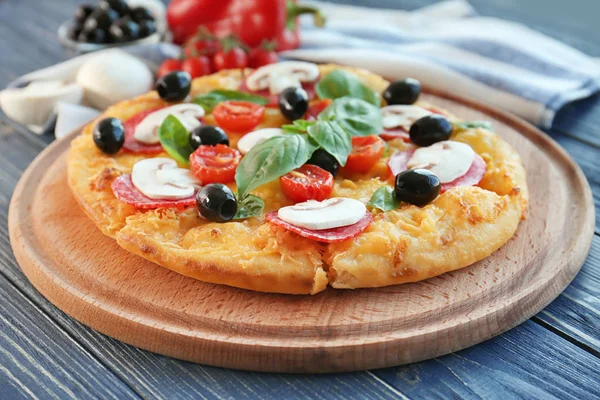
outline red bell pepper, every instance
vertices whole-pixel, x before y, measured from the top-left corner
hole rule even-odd
[[[276,51],[282,51],[299,47],[299,33],[296,18],[302,14],[313,14],[316,25],[320,26],[324,25],[324,17],[316,8],[299,6],[292,0],[172,0],[167,9],[167,19],[175,42],[181,44],[196,34],[201,26],[205,27],[212,33],[220,37],[233,34],[249,47],[259,46],[263,41],[274,41],[276,45]]]

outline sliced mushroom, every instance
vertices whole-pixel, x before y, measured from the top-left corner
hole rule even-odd
[[[278,210],[278,217],[284,221],[299,227],[315,230],[323,230],[352,225],[356,223],[362,219],[367,211],[365,205],[356,199],[337,197],[339,198],[331,198],[320,202],[312,200],[297,204],[293,206],[284,207]]]
[[[288,87],[299,87],[302,82],[312,82],[318,79],[320,72],[318,66],[313,63],[297,61],[289,61],[271,64],[261,67],[248,76],[246,82],[246,86],[252,91],[258,91],[268,89],[271,94],[278,94]]]
[[[199,180],[187,169],[179,168],[177,164],[174,160],[167,158],[152,158],[142,160],[134,164],[131,176],[132,181],[135,187],[146,196],[152,199],[169,200],[174,200],[187,198],[193,196],[196,191],[200,188],[201,184]]]
[[[381,111],[383,128],[390,129],[401,128],[408,132],[412,124],[419,119],[433,113],[430,111],[418,106],[408,105],[392,105],[381,108]]]
[[[436,175],[442,183],[447,183],[451,182],[467,173],[473,162],[475,153],[469,145],[460,142],[452,141],[441,141],[430,146],[417,149],[406,165],[408,169],[427,169]]]
[[[201,125],[199,118],[204,117],[204,110],[201,106],[194,104],[178,104],[158,110],[146,116],[136,128],[134,133],[134,137],[137,141],[148,144],[154,144],[159,143],[158,129],[169,115],[175,116],[189,132]]]
[[[239,151],[244,155],[248,153],[253,147],[266,140],[276,136],[282,136],[284,132],[283,129],[277,128],[264,128],[249,133],[245,135],[238,141],[237,146]]]

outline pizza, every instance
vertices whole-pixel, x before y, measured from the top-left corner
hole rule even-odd
[[[185,72],[172,72],[157,81],[156,91],[111,107],[72,141],[68,157],[68,181],[75,198],[97,227],[126,250],[176,272],[206,282],[265,292],[292,294],[317,294],[330,286],[336,289],[372,288],[418,281],[469,266],[501,248],[514,234],[527,209],[528,194],[524,168],[517,152],[484,121],[465,121],[436,106],[420,100],[420,83],[409,78],[391,83],[363,69],[290,61],[250,70],[228,70],[192,80]]]

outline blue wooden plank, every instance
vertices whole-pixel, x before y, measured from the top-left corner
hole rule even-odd
[[[136,399],[140,397],[112,372],[78,344],[25,296],[0,275],[0,346],[0,398],[5,399],[32,398],[85,398]]]
[[[473,399],[481,398],[568,399],[600,398],[600,382],[598,378],[600,359],[552,333],[532,321],[527,321],[518,327],[481,345],[442,357],[405,366],[374,371],[378,376],[412,398],[450,398]]]

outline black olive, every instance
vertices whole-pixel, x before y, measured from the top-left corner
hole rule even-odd
[[[77,39],[78,42],[87,43],[100,44],[109,42],[109,36],[105,30],[97,28],[99,29],[94,29],[90,30],[84,29],[79,35]]]
[[[80,5],[76,10],[74,14],[74,21],[78,24],[82,25],[85,21],[90,15],[94,9],[94,5],[85,4],[84,5]]]
[[[97,147],[105,153],[109,154],[113,154],[119,151],[123,146],[125,139],[125,128],[121,120],[114,118],[106,118],[97,123],[94,129],[93,135],[93,139]]]
[[[310,159],[307,162],[307,164],[315,165],[329,172],[334,176],[336,175],[340,166],[336,159],[329,153],[322,149],[317,149],[312,155]]]
[[[238,207],[237,199],[231,189],[225,185],[217,183],[205,185],[197,194],[196,197],[197,208],[200,216],[210,221],[219,222],[226,222],[231,220],[236,215]]]
[[[154,21],[150,20],[145,20],[138,22],[138,23],[140,27],[140,37],[143,38],[147,37],[151,35],[156,32],[156,26]]]
[[[135,22],[130,20],[130,19],[126,17],[118,20],[112,24],[109,31],[114,41],[118,43],[122,43],[130,41],[139,39],[141,37],[140,30],[140,26]]]
[[[453,128],[452,124],[443,116],[434,114],[419,119],[412,124],[409,132],[411,141],[418,146],[428,146],[435,143],[449,139],[452,133]]]
[[[409,169],[396,175],[395,182],[394,194],[397,200],[421,207],[431,202],[439,195],[441,187],[441,183],[438,177],[427,169]]]
[[[130,11],[129,7],[125,0],[101,0],[99,4],[100,7],[106,10],[111,9],[115,11],[121,16],[127,15]]]
[[[100,8],[96,8],[85,21],[84,28],[85,31],[92,31],[96,29],[101,29],[107,31],[114,22],[119,19],[119,15],[116,11],[111,9],[107,10]]]
[[[79,36],[83,30],[81,25],[79,24],[75,24],[71,26],[70,26],[67,32],[67,37],[73,41],[77,41]]]
[[[287,118],[291,120],[295,120],[303,117],[309,107],[308,96],[304,89],[296,87],[289,87],[282,91],[279,96],[279,108],[282,114]]]
[[[148,20],[153,21],[154,21],[154,17],[151,12],[147,9],[143,7],[135,7],[130,10],[130,13],[135,21],[140,22]]]
[[[191,88],[191,77],[189,73],[182,71],[174,71],[163,76],[157,80],[155,87],[160,97],[167,102],[175,102],[182,101],[189,95]]]
[[[201,145],[209,145],[214,146],[218,144],[229,146],[229,139],[227,135],[224,130],[219,127],[210,125],[201,125],[193,130],[190,135],[189,141],[192,148],[197,149]]]
[[[393,82],[387,87],[382,96],[386,101],[388,105],[409,105],[416,102],[421,92],[421,85],[418,80],[411,78],[406,78],[406,79]]]

